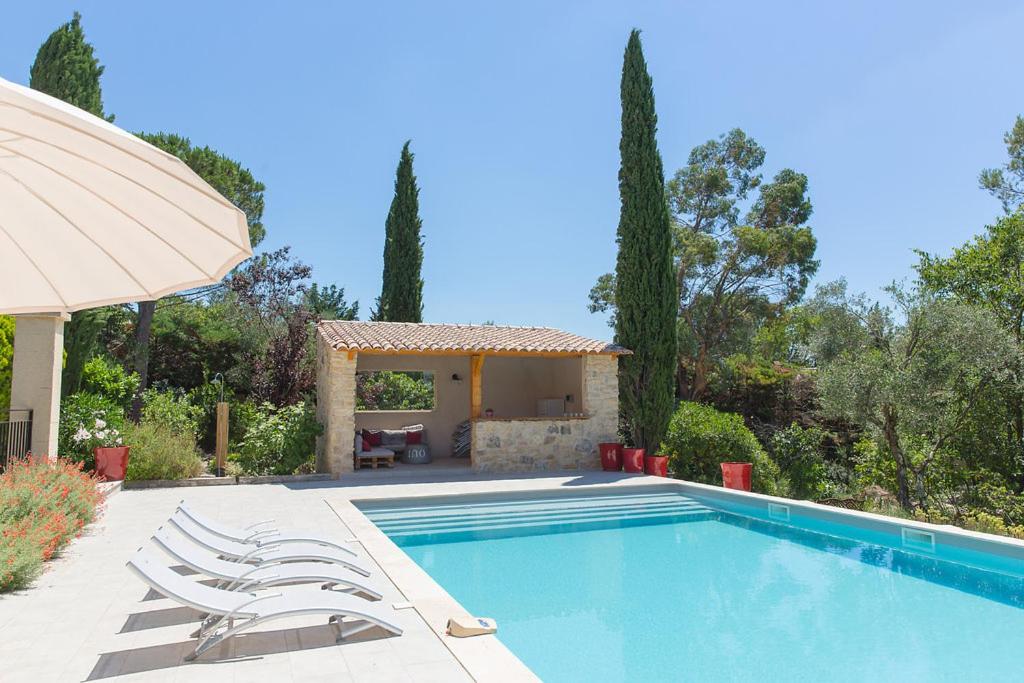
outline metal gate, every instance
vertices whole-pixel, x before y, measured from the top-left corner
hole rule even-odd
[[[6,468],[8,462],[14,459],[22,458],[30,452],[32,425],[32,411],[27,409],[11,409],[9,410],[0,410],[0,471]]]

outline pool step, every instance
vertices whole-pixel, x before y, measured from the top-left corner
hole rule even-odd
[[[497,532],[550,530],[583,529],[623,525],[693,521],[712,518],[715,513],[705,506],[679,494],[656,494],[652,495],[573,497],[549,499],[399,507],[377,507],[363,511],[387,536],[397,539],[420,536],[447,534],[502,536],[510,534]]]

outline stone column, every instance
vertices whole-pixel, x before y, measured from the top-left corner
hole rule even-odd
[[[15,316],[15,332],[11,397],[11,409],[32,409],[32,429],[31,452],[36,455],[56,456],[58,449],[58,433],[63,355],[64,323],[71,318],[65,314],[25,314]]]
[[[317,414],[324,431],[317,441],[317,471],[339,475],[353,470],[353,462],[355,427],[356,354],[332,349],[319,333],[317,339]]]

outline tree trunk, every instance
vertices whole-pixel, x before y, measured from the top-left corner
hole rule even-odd
[[[708,380],[707,358],[708,354],[705,347],[701,345],[694,363],[694,368],[691,395],[691,400],[700,402],[707,390]]]
[[[897,432],[896,418],[890,411],[886,410],[884,420],[884,438],[896,465],[897,485],[897,499],[902,508],[908,511],[912,509],[910,494],[910,490],[907,464]]]
[[[141,420],[142,404],[142,394],[147,386],[151,330],[156,304],[156,300],[139,302],[137,323],[135,333],[135,370],[140,379],[138,389],[133,399],[130,415],[131,420],[137,423]]]

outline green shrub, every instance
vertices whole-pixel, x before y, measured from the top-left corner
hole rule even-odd
[[[0,315],[0,411],[9,408],[13,364],[13,346],[15,326],[15,318],[12,316]]]
[[[202,408],[193,405],[186,394],[179,391],[150,388],[143,393],[143,399],[142,422],[147,422],[164,425],[172,431],[191,435],[193,440],[197,439],[199,434],[199,422],[203,413]]]
[[[322,431],[322,427],[316,420],[315,407],[311,401],[277,409],[269,404],[263,404],[249,425],[244,440],[237,444],[237,452],[229,456],[249,475],[291,474],[315,458],[315,439]]]
[[[96,356],[87,362],[83,367],[81,387],[80,392],[100,395],[118,405],[124,410],[128,409],[139,386],[140,379],[137,373],[127,373],[122,366],[101,356]]]
[[[203,463],[197,447],[194,432],[175,429],[171,423],[145,419],[138,425],[132,425],[127,432],[127,442],[131,447],[126,476],[126,480],[171,480],[184,479],[199,476],[203,471]]]
[[[770,439],[769,446],[772,457],[790,483],[790,492],[793,497],[804,499],[817,499],[825,496],[828,485],[827,469],[822,456],[821,447],[826,433],[815,427],[803,428],[794,422],[790,427],[776,432]]]
[[[681,402],[670,421],[665,439],[660,451],[670,457],[670,469],[674,477],[703,483],[722,484],[720,462],[737,461],[753,463],[752,486],[755,491],[775,495],[785,495],[788,487],[777,466],[765,452],[754,434],[747,428],[740,415],[720,412],[709,406],[691,402]]]
[[[62,400],[60,419],[58,429],[58,445],[61,456],[83,464],[84,469],[91,470],[95,467],[93,448],[99,446],[119,446],[118,439],[123,439],[125,424],[124,410],[122,406],[104,396],[88,393],[75,393]]]

